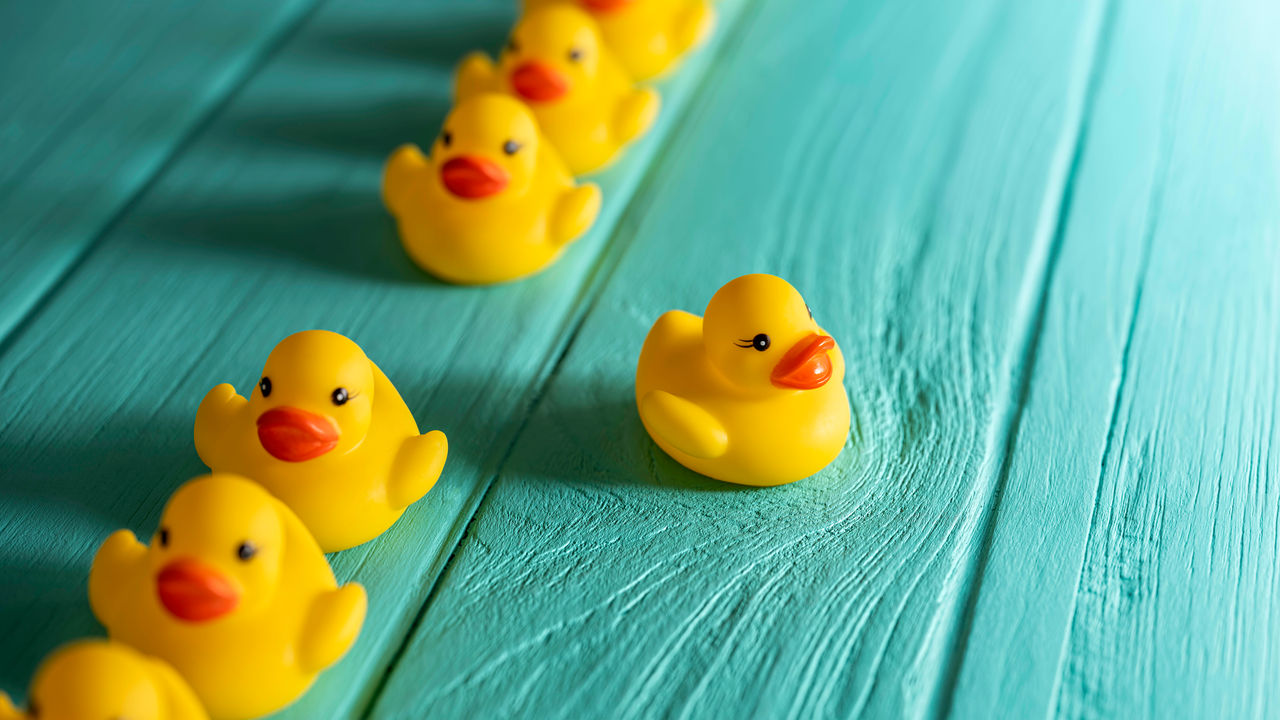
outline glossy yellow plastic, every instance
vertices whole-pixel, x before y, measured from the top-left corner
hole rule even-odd
[[[0,692],[0,720],[208,720],[208,715],[187,683],[174,669],[162,660],[146,656],[119,642],[97,639],[77,641],[56,650],[45,659],[35,674],[28,693],[28,712],[22,712],[15,708],[6,694]]]
[[[668,311],[655,322],[642,347],[636,374],[636,400],[642,422],[654,441],[678,462],[699,473],[728,482],[760,487],[794,482],[818,472],[836,458],[850,433],[851,411],[843,384],[845,366],[842,354],[832,338],[815,323],[801,295],[787,282],[772,275],[752,274],[730,281],[713,296],[703,318],[681,311]]]
[[[499,94],[480,94],[460,102],[447,118],[429,158],[413,145],[402,146],[390,156],[383,178],[383,201],[397,220],[402,243],[415,263],[441,279],[460,284],[484,284],[510,281],[538,272],[556,260],[568,244],[590,229],[600,210],[601,194],[594,184],[577,185],[552,145],[545,139],[528,107],[513,98]]]
[[[245,399],[228,383],[210,389],[197,411],[194,436],[198,455],[213,471],[241,474],[263,485],[297,514],[326,553],[349,548],[377,537],[433,487],[443,469],[447,454],[447,437],[438,430],[422,435],[407,405],[386,376],[353,341],[336,333],[313,329],[287,336],[270,353],[256,389]]]
[[[543,132],[575,176],[597,170],[614,160],[626,145],[649,130],[660,108],[660,97],[653,89],[639,88],[603,42],[598,27],[589,14],[570,4],[557,4],[530,10],[516,25],[497,64],[482,52],[468,55],[459,66],[456,93],[460,101],[484,92],[502,92],[518,98],[529,106]]]
[[[118,530],[105,541],[93,561],[89,581],[90,607],[112,637],[168,662],[187,680],[214,720],[243,720],[267,715],[293,702],[311,685],[319,672],[336,662],[353,644],[363,623],[368,599],[360,584],[338,585],[322,552],[295,514],[256,483],[235,475],[212,474],[186,483],[171,496],[149,546],[140,543],[129,530]]]
[[[572,3],[587,11],[596,19],[604,39],[627,71],[634,79],[643,80],[656,77],[674,68],[685,54],[705,40],[715,26],[715,13],[708,0],[524,0],[526,11],[558,3]]]

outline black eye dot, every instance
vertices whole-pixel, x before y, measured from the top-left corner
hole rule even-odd
[[[521,149],[522,145],[518,142],[514,140],[507,140],[503,145],[503,152],[508,155],[514,155]]]
[[[577,62],[581,60],[583,56],[583,52],[579,48],[574,48],[569,51],[568,56],[569,60],[573,62]]]
[[[518,52],[518,44],[514,38],[509,38],[506,44],[505,49],[506,51],[514,53],[514,52]]]
[[[332,392],[331,396],[332,402],[336,405],[340,406],[346,403],[350,398],[348,391],[345,388],[339,387]]]
[[[159,529],[157,538],[158,542],[161,547],[167,547],[169,543],[169,530],[163,527]]]
[[[242,561],[248,561],[254,557],[258,552],[258,548],[253,542],[246,540],[237,547],[237,557]]]
[[[770,339],[768,335],[764,333],[758,333],[752,340],[752,347],[758,351],[762,352],[768,350],[770,346]]]
[[[812,318],[813,320],[813,315],[812,310],[806,303],[806,309],[811,320]]]
[[[258,385],[263,398],[269,397],[272,391],[272,382],[268,377],[264,376],[260,381]]]
[[[450,131],[444,130],[441,135],[441,142],[443,146],[447,148],[451,145],[452,139],[452,135]]]

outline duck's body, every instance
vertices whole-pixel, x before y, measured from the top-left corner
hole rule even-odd
[[[751,382],[754,368],[744,368],[736,379],[720,369],[738,353],[753,353],[754,349],[740,344],[733,348],[736,337],[767,326],[767,321],[748,321],[742,330],[711,341],[733,347],[715,360],[709,354],[703,318],[681,311],[671,311],[658,318],[645,340],[637,365],[636,399],[642,422],[656,443],[681,464],[704,475],[733,483],[761,486],[777,485],[808,477],[825,467],[838,455],[847,438],[851,421],[850,408],[843,386],[844,362],[839,350],[817,326],[778,331],[773,336],[788,340],[773,350],[814,347],[808,358],[826,357],[825,376],[819,386],[803,388]],[[771,359],[767,371],[785,359],[781,351]],[[788,319],[793,326],[801,324],[796,318]],[[746,361],[765,359],[745,356]]]
[[[604,42],[591,16],[571,5],[559,4],[530,10],[513,30],[508,45],[497,63],[481,52],[466,57],[459,68],[456,93],[459,101],[483,92],[505,93],[525,102],[536,118],[539,126],[574,176],[597,170],[613,161],[625,146],[648,130],[658,113],[661,98],[649,88],[638,88]]]
[[[169,662],[186,678],[215,720],[239,720],[266,715],[286,706],[306,691],[321,670],[337,661],[355,640],[363,621],[366,604],[363,588],[353,584],[339,588],[322,552],[300,521],[287,507],[247,480],[226,474],[196,479],[179,489],[168,505],[152,547],[141,544],[128,529],[110,535],[95,557],[90,577],[90,606],[112,637]],[[238,559],[233,541],[242,536],[279,559],[270,581],[240,580],[235,564],[255,561]],[[213,528],[221,519],[244,528]],[[224,537],[226,542],[210,542],[214,536]]]
[[[298,392],[288,399],[287,410],[305,406],[307,414],[328,418],[341,434],[362,435],[349,442],[340,441],[332,450],[304,459],[277,457],[283,453],[263,439],[263,418],[275,407],[273,398],[263,398],[260,386],[249,400],[237,394],[231,384],[218,385],[207,394],[196,415],[195,438],[198,455],[213,471],[241,474],[263,485],[301,518],[326,553],[368,542],[391,526],[409,506],[431,489],[441,473],[447,454],[447,440],[439,430],[422,435],[406,404],[385,374],[352,341],[332,333],[305,331],[313,335],[281,341],[305,346],[269,365],[262,376],[273,379],[276,397],[290,389],[289,384],[308,386],[309,405]],[[357,394],[372,399],[367,430],[345,428],[339,410],[328,397],[336,387],[360,385],[362,378],[338,379],[342,363],[366,364],[373,390]],[[319,369],[311,379],[313,367],[331,361],[337,364],[327,373]]]
[[[154,657],[147,657],[127,645],[107,640],[84,640],[62,647],[45,659],[33,678],[28,696],[28,706],[39,711],[39,715],[20,712],[4,693],[0,693],[0,720],[208,720],[209,716],[186,681],[168,664]]]
[[[600,205],[599,189],[593,185],[576,185],[567,167],[540,133],[530,112],[511,97],[483,93],[460,103],[446,122],[446,129],[430,157],[413,145],[401,146],[389,159],[383,179],[383,200],[397,221],[404,248],[419,266],[441,279],[460,284],[487,284],[514,280],[539,271],[556,260],[566,247],[593,224]],[[504,153],[508,142],[514,143],[515,153]],[[514,157],[524,152],[529,158]]]
[[[702,43],[714,28],[715,14],[708,0],[525,0],[526,10],[572,1],[593,16],[600,28],[603,38],[632,78],[642,80],[657,77],[673,69],[690,50]]]

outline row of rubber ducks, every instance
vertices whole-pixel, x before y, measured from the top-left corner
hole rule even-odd
[[[213,472],[182,485],[169,500],[148,545],[124,529],[110,536],[96,554],[89,577],[90,605],[111,639],[76,642],[51,654],[33,677],[25,715],[0,693],[0,719],[246,720],[275,712],[294,701],[353,645],[363,624],[368,599],[358,583],[339,586],[324,554],[353,547],[377,537],[432,488],[446,465],[447,440],[439,430],[423,434],[394,385],[354,341],[332,332],[311,329],[286,337],[271,351],[255,389],[244,398],[229,384],[214,386],[197,409],[194,434],[197,453]],[[459,69],[459,102],[447,120],[431,159],[409,146],[393,154],[384,179],[384,198],[398,219],[407,251],[426,269],[453,282],[498,282],[537,272],[591,225],[600,203],[598,188],[575,185],[571,174],[604,165],[654,121],[659,97],[634,83],[667,70],[708,32],[714,16],[703,0],[531,0],[499,63],[471,55]],[[678,310],[660,316],[643,342],[636,373],[636,403],[643,425],[661,449],[692,470],[727,482],[763,486],[791,482],[815,474],[838,456],[851,428],[842,354],[792,285],[772,275],[746,275],[722,287],[701,317]]]
[[[413,415],[391,381],[354,341],[333,332],[308,329],[277,343],[247,399],[226,383],[211,388],[197,409],[193,435],[198,455],[214,472],[182,485],[170,499],[148,545],[124,529],[109,536],[95,556],[89,576],[89,604],[111,639],[82,641],[56,651],[40,666],[29,692],[29,715],[22,714],[0,693],[0,719],[242,720],[269,714],[293,702],[353,645],[363,623],[368,599],[358,583],[339,586],[324,554],[353,547],[379,536],[434,486],[444,468],[449,447],[442,431],[421,434]],[[762,487],[792,482],[816,473],[836,459],[849,436],[851,413],[843,383],[844,359],[833,338],[816,323],[805,300],[789,283],[772,275],[756,274],[736,278],[714,294],[702,317],[675,309],[656,319],[640,350],[635,379],[635,402],[644,427],[661,449],[691,470],[728,482]]]
[[[601,190],[594,183],[578,183],[574,177],[594,172],[618,158],[627,146],[650,129],[662,104],[658,92],[640,84],[669,71],[711,32],[716,14],[705,0],[525,0],[525,10],[496,60],[480,52],[467,56],[459,66],[455,84],[455,103],[428,155],[412,143],[398,148],[388,160],[383,177],[383,202],[396,219],[403,247],[420,267],[444,281],[462,284],[488,284],[515,280],[545,269],[594,224],[601,207]]]

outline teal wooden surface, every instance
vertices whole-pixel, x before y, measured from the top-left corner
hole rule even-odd
[[[315,0],[233,0],[226,2],[87,3],[76,0],[53,0],[36,3],[13,2],[0,5],[0,238],[4,239],[4,262],[0,266],[0,341],[74,263],[182,143],[269,54],[277,41],[315,4]]]
[[[516,12],[512,0],[295,0],[264,3],[28,5],[0,7],[0,159],[0,572],[0,688],[20,694],[40,657],[63,640],[101,633],[88,611],[84,583],[95,546],[118,526],[150,532],[170,491],[201,468],[189,436],[198,399],[217,381],[249,387],[274,341],[298,328],[325,327],[354,336],[397,384],[422,426],[449,432],[452,455],[440,484],[381,539],[331,557],[337,574],[369,588],[370,617],[355,650],[284,717],[1197,717],[1270,717],[1276,704],[1277,450],[1280,289],[1280,53],[1272,39],[1280,10],[1263,0],[1218,3],[823,0],[720,0],[721,24],[713,43],[665,85],[661,126],[601,180],[607,201],[600,225],[545,274],[508,287],[456,288],[430,281],[404,258],[376,195],[382,159],[399,142],[429,141],[447,109],[451,67],[467,50],[497,48]],[[648,324],[673,306],[698,312],[723,281],[756,270],[791,278],[845,350],[855,426],[848,448],[827,472],[791,486],[753,491],[689,474],[651,445],[634,413],[631,375]]]

